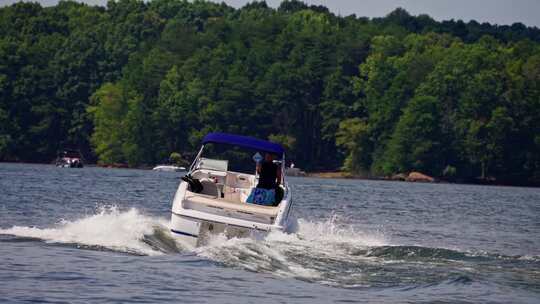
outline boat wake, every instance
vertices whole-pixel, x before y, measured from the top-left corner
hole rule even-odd
[[[513,266],[539,268],[540,262],[537,256],[510,257],[483,253],[473,253],[447,249],[416,246],[392,245],[387,236],[378,231],[363,231],[344,224],[335,215],[324,221],[298,220],[297,232],[290,234],[274,232],[261,239],[245,238],[226,239],[223,235],[212,236],[205,247],[192,248],[175,240],[170,236],[167,219],[148,216],[134,208],[122,211],[114,206],[100,207],[96,214],[72,221],[62,221],[52,228],[23,227],[19,226],[0,230],[0,242],[37,240],[95,250],[109,250],[138,255],[157,255],[187,252],[196,254],[223,266],[307,281],[348,288],[378,287],[423,286],[435,284],[471,284],[480,271],[473,265],[482,265],[487,268],[505,261]]]
[[[19,239],[35,239],[53,243],[73,245],[80,248],[116,251],[139,255],[154,255],[178,252],[182,250],[174,240],[168,235],[167,220],[144,215],[135,208],[124,211],[119,210],[116,206],[100,206],[96,214],[73,221],[62,220],[52,228],[44,228],[17,226],[7,229],[0,229],[0,234],[13,236]]]
[[[197,248],[196,252],[200,255],[228,266],[259,272],[265,272],[284,277],[290,277],[307,281],[316,281],[331,284],[335,281],[339,281],[339,285],[343,285],[344,271],[350,273],[350,280],[357,281],[353,278],[358,272],[348,266],[351,266],[357,261],[351,260],[351,254],[357,251],[386,245],[387,241],[382,233],[374,232],[367,233],[360,231],[356,231],[351,227],[339,226],[337,217],[333,216],[326,221],[316,222],[299,219],[297,233],[289,234],[278,232],[272,232],[265,239],[256,240],[247,238],[239,239],[227,239],[220,235],[213,237],[207,246]],[[369,257],[357,257],[356,260],[360,259],[368,261]]]

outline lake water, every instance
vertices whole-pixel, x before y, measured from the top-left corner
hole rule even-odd
[[[540,303],[540,189],[529,188],[411,183],[303,178],[288,178],[294,197],[294,214],[298,221],[298,232],[291,234],[273,233],[263,240],[213,238],[208,246],[193,249],[171,240],[167,228],[172,198],[179,182],[180,174],[139,170],[93,168],[63,169],[46,165],[0,164],[0,303],[38,302],[43,303],[130,303],[182,302],[187,303],[336,303],[344,302],[409,303],[429,302],[450,303]]]

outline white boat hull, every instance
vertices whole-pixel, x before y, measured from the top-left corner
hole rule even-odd
[[[283,199],[277,207],[260,206],[241,202],[230,202],[219,197],[213,198],[192,193],[188,189],[188,184],[183,180],[177,190],[173,203],[170,228],[172,236],[181,242],[193,246],[204,245],[209,235],[222,233],[229,237],[264,236],[271,231],[280,231],[289,232],[289,214],[292,204],[290,192],[287,186],[283,187],[285,191]]]
[[[201,219],[196,219],[184,217],[173,213],[171,217],[171,232],[174,237],[183,243],[189,245],[193,247],[197,246],[199,233],[201,224]]]

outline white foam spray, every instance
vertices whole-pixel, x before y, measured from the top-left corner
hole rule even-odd
[[[344,223],[335,215],[323,221],[314,221],[299,219],[296,233],[272,232],[264,237],[226,239],[223,235],[212,236],[205,247],[191,248],[173,239],[169,232],[169,220],[145,215],[135,208],[121,210],[115,206],[104,206],[99,208],[95,214],[77,220],[63,221],[51,228],[25,227],[17,226],[7,229],[0,229],[0,234],[7,234],[22,237],[35,238],[54,243],[73,244],[80,247],[100,249],[101,248],[133,254],[154,255],[184,251],[193,251],[198,255],[231,267],[280,276],[328,283],[347,280],[358,281],[358,273],[349,273],[343,270],[343,263],[365,261],[371,259],[360,252],[366,252],[369,247],[388,245],[383,233],[361,231]]]
[[[17,226],[7,229],[0,229],[0,234],[7,234],[20,237],[37,238],[53,243],[63,243],[76,244],[80,246],[99,247],[106,248],[112,250],[137,254],[150,255],[154,255],[162,253],[142,241],[145,235],[153,234],[154,230],[167,225],[166,221],[162,219],[158,219],[141,214],[137,209],[133,208],[126,211],[121,211],[115,206],[100,206],[96,214],[80,219],[72,221],[63,220],[53,228],[44,228]]]
[[[296,278],[310,281],[314,280],[318,281],[324,280],[331,268],[336,266],[336,273],[340,265],[339,261],[355,259],[370,259],[361,255],[351,256],[351,251],[358,250],[366,250],[371,246],[382,246],[388,244],[382,233],[367,233],[356,230],[352,227],[340,224],[338,216],[332,215],[327,221],[311,221],[299,219],[298,224],[298,229],[296,233],[289,234],[281,232],[272,232],[263,239],[250,238],[236,239],[238,238],[228,239],[221,235],[210,238],[207,246],[195,249],[198,255],[223,263],[229,266],[241,268],[257,272],[268,272],[279,276]]]

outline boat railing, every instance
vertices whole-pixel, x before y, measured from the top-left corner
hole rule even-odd
[[[205,146],[206,145],[202,145],[194,160],[191,165],[187,174],[189,175],[197,168],[199,160],[200,159]]]

